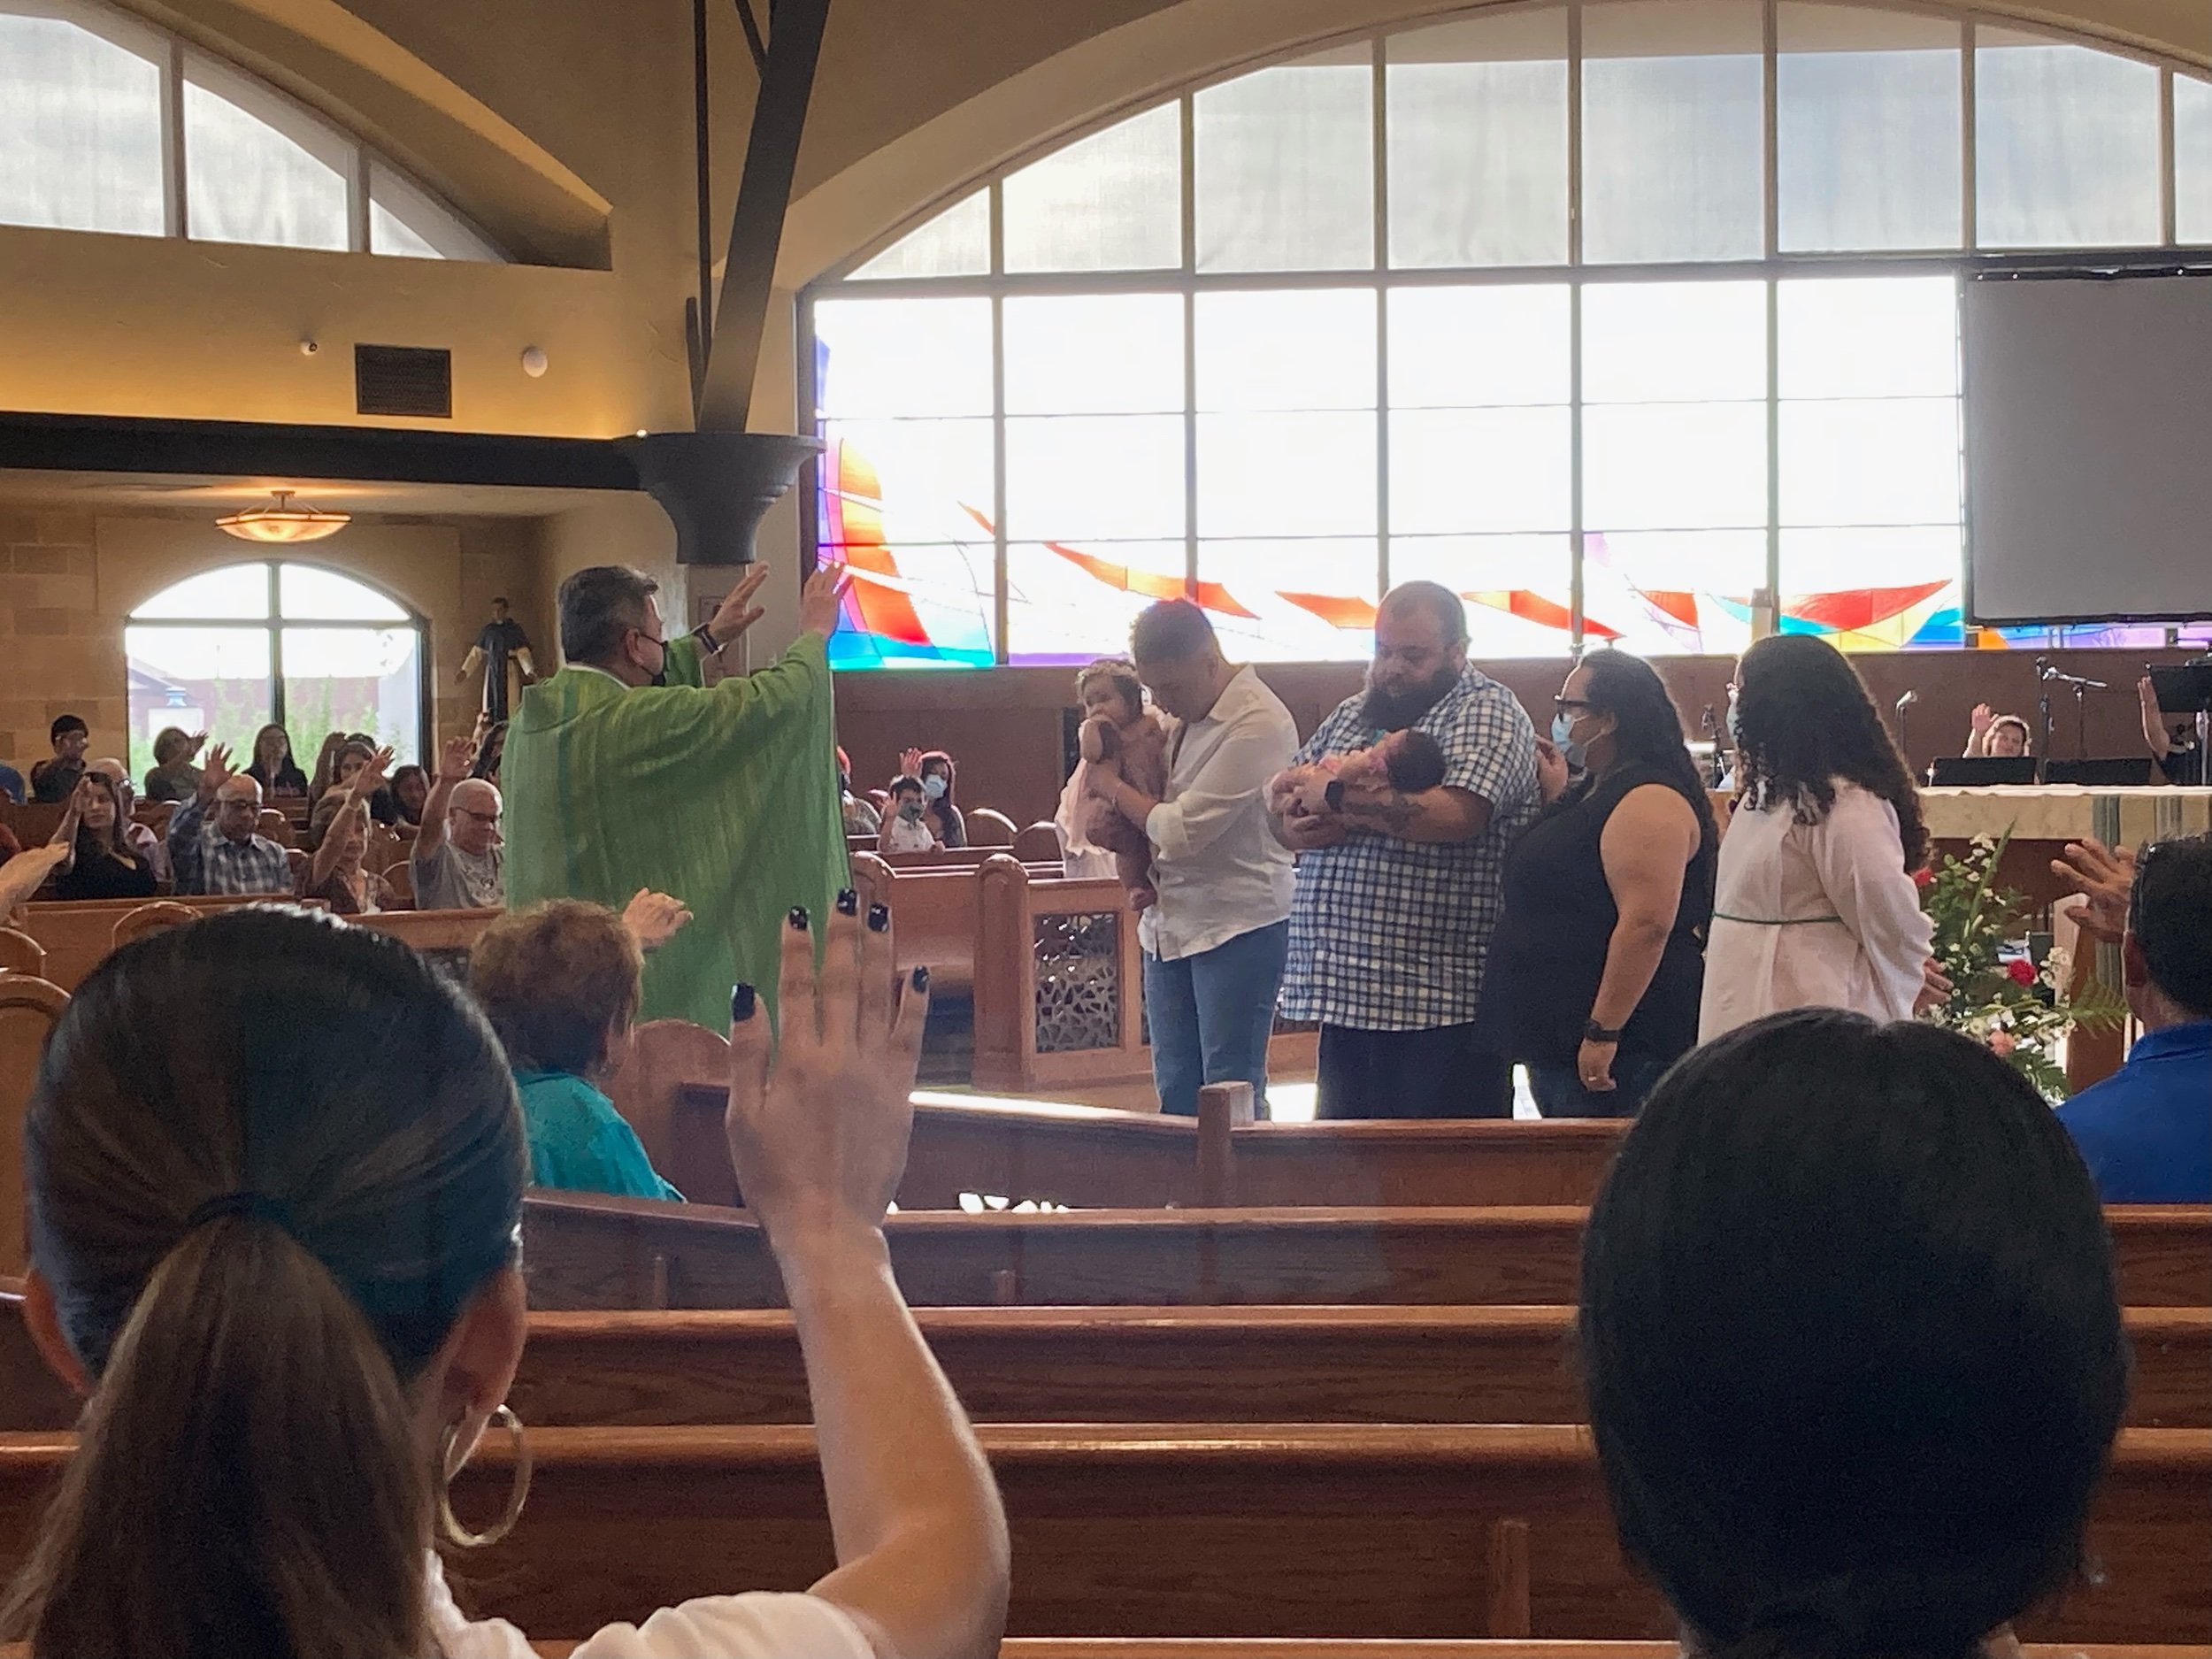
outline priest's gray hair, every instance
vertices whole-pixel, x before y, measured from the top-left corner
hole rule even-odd
[[[647,627],[647,600],[659,589],[657,582],[641,572],[627,566],[604,565],[581,568],[565,579],[558,589],[557,602],[560,647],[565,662],[596,664],[616,655],[627,631]]]

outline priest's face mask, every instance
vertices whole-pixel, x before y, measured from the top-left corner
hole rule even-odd
[[[661,615],[654,600],[649,595],[645,602],[645,626],[630,629],[625,638],[625,654],[640,678],[639,683],[665,686],[667,657]]]

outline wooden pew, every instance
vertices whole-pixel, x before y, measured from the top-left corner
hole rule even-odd
[[[1202,1091],[1197,1119],[1052,1102],[935,1102],[916,1104],[913,1140],[897,1200],[902,1209],[956,1209],[964,1192],[1089,1208],[1549,1204],[1591,1202],[1629,1125],[1621,1119],[1253,1124],[1248,1087],[1219,1084]],[[726,1038],[656,1021],[638,1032],[632,1056],[610,1093],[663,1174],[694,1201],[728,1205],[741,1202],[722,1129],[727,1090]]]
[[[973,1420],[996,1422],[1580,1423],[1588,1416],[1576,1364],[1572,1307],[925,1308],[917,1316],[925,1336]],[[763,1425],[810,1422],[803,1369],[789,1314],[780,1310],[533,1314],[521,1371],[507,1399],[532,1426]],[[2212,1429],[2212,1309],[2127,1310],[2125,1318],[2136,1361],[2127,1421],[2131,1426]]]
[[[973,987],[978,946],[979,890],[975,875],[963,868],[935,872],[900,872],[876,854],[859,854],[851,859],[852,878],[864,907],[879,903],[891,906],[895,917],[896,964],[902,971],[927,965],[934,986],[946,992],[964,994]]]
[[[68,993],[48,980],[19,972],[0,973],[0,1275],[19,1275],[27,1265],[24,1148],[24,1125],[45,1041],[68,1005]]]
[[[1587,1431],[1569,1425],[983,1425],[977,1432],[1007,1502],[1015,1564],[1010,1634],[1462,1637],[1472,1634],[1659,1640],[1673,1632],[1671,1615],[1620,1558]],[[810,1430],[772,1428],[554,1428],[533,1432],[534,1497],[515,1534],[470,1558],[458,1576],[482,1615],[510,1617],[527,1630],[581,1632],[689,1597],[742,1587],[799,1590],[828,1569],[833,1558]],[[2027,1640],[2181,1642],[2200,1638],[2212,1617],[2212,1430],[2125,1430],[2091,1518],[2090,1548],[2107,1575],[2023,1623]],[[67,1435],[0,1436],[0,1564],[20,1561],[38,1503],[71,1451]],[[510,1452],[488,1446],[455,1485],[463,1517],[495,1513],[510,1485]]]
[[[12,972],[42,978],[45,976],[46,951],[34,937],[12,927],[0,925],[0,972]]]
[[[1413,1210],[1094,1210],[1038,1214],[901,1212],[885,1228],[900,1283],[914,1305],[1566,1304],[1578,1298],[1583,1210],[1571,1207],[1462,1209]],[[579,1310],[780,1307],[782,1286],[757,1227],[741,1210],[581,1194],[534,1191],[525,1201],[525,1263],[534,1306]],[[2129,1307],[2212,1308],[2212,1209],[2148,1205],[2108,1209],[2122,1300]]]
[[[496,909],[436,910],[394,910],[351,918],[358,925],[396,937],[425,956],[445,976],[465,987],[467,984],[469,955],[486,927],[506,912]]]
[[[112,951],[115,924],[149,901],[115,900],[33,902],[25,908],[23,928],[48,952],[47,977],[65,990],[73,990],[97,963]],[[282,896],[189,895],[161,901],[204,912],[257,903],[296,902]],[[308,908],[322,908],[322,901],[312,901]]]

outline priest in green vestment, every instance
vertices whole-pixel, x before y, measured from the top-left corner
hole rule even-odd
[[[688,904],[696,919],[646,961],[639,1018],[683,1018],[718,1032],[727,1028],[732,984],[752,983],[772,1004],[779,977],[780,933],[795,906],[822,917],[849,878],[834,755],[833,697],[826,647],[842,595],[839,572],[826,567],[809,580],[802,598],[802,633],[775,664],[705,687],[701,669],[762,613],[749,604],[766,571],[758,568],[699,630],[666,639],[652,580],[624,566],[596,566],[571,574],[558,592],[561,671],[525,691],[503,752],[506,899],[511,907],[561,896],[592,900],[620,910],[641,887],[669,894]]]

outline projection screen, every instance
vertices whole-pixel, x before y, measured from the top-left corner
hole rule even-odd
[[[2137,276],[1986,277],[1965,281],[1962,325],[1967,523],[1966,607],[1970,618],[1983,624],[2191,618],[2212,615],[2212,272]]]

